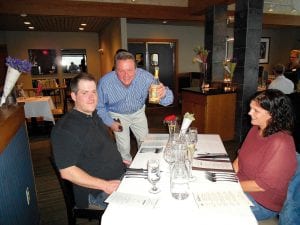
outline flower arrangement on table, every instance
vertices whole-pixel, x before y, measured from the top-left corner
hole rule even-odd
[[[169,130],[169,134],[176,133],[174,132],[179,131],[177,122],[178,118],[177,119],[176,115],[172,114],[173,115],[169,115],[164,118],[163,122],[168,125]],[[183,134],[187,131],[193,120],[194,121],[195,119],[194,114],[192,114],[188,112],[187,111],[184,115],[180,130],[180,133]]]
[[[175,133],[178,126],[177,121],[178,119],[176,115],[172,114],[173,115],[169,115],[164,118],[163,123],[168,125],[169,134],[174,133]]]
[[[22,60],[18,59],[8,56],[6,59],[6,64],[8,67],[6,75],[5,84],[4,83],[3,93],[1,99],[0,106],[2,106],[6,101],[6,99],[12,90],[16,83],[21,73],[26,72],[30,72],[31,70],[32,64],[26,60]]]
[[[193,59],[194,64],[196,62],[197,62],[201,64],[207,63],[207,56],[208,58],[209,51],[203,48],[203,47],[198,46],[193,49],[193,50],[195,53],[196,54],[194,58]]]
[[[225,60],[223,64],[224,66],[225,73],[224,82],[231,82],[233,78],[235,69],[237,64],[236,61],[237,60],[232,59],[228,59],[226,60]]]

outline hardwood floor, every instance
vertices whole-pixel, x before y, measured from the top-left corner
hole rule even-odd
[[[40,225],[67,225],[67,217],[65,205],[62,193],[58,181],[52,168],[49,159],[51,148],[49,137],[49,133],[45,133],[44,136],[31,136],[30,141],[30,145],[37,192],[38,203],[40,214]],[[149,128],[150,132],[162,133],[167,132],[167,128],[162,123],[163,119],[166,115],[173,114],[180,115],[178,110],[171,108],[160,108],[156,110],[152,108],[146,111],[149,121]],[[235,158],[235,154],[238,144],[233,141],[223,143],[231,159]],[[92,225],[97,224],[97,221],[89,221],[85,219],[78,219],[77,225]],[[133,138],[132,141],[132,153],[134,154],[137,149]]]

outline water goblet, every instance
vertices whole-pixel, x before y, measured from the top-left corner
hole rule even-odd
[[[148,176],[148,180],[152,185],[151,190],[150,188],[149,192],[155,194],[159,192],[160,192],[160,190],[156,185],[156,183],[160,180],[160,176],[159,161],[158,159],[149,159],[147,163]]]

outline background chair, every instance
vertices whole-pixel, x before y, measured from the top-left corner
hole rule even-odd
[[[76,208],[75,203],[73,191],[73,186],[71,182],[62,178],[58,169],[54,161],[53,157],[49,157],[49,159],[57,177],[61,188],[62,190],[66,206],[67,211],[68,223],[70,225],[76,225],[76,219],[79,218],[85,218],[90,220],[95,219],[99,220],[99,225],[101,224],[101,219],[104,212],[104,210],[91,209],[85,208]]]

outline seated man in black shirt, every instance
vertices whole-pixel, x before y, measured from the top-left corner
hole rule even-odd
[[[121,156],[105,125],[97,114],[96,107],[98,100],[95,78],[88,74],[79,74],[71,80],[70,84],[71,92],[71,96],[75,104],[74,109],[67,113],[54,127],[51,134],[51,140],[55,162],[60,171],[62,178],[71,181],[73,184],[76,206],[81,208],[96,207],[103,209],[107,206],[104,201],[108,195],[117,189],[120,183],[120,177],[124,174],[125,168]]]

